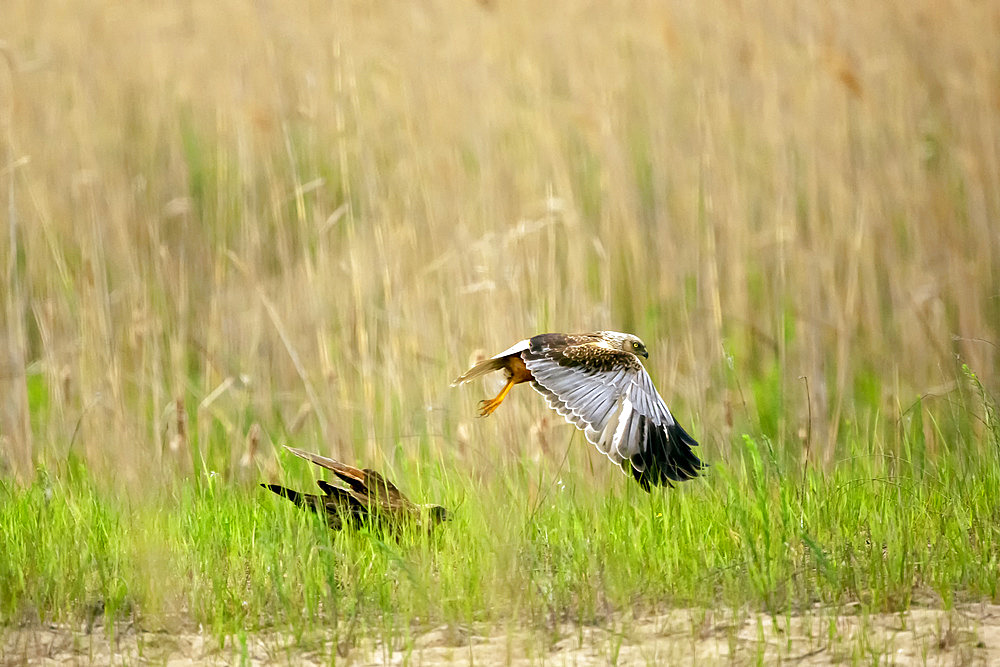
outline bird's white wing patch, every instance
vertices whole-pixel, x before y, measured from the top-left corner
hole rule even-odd
[[[633,452],[628,451],[627,432],[632,422],[631,415],[632,417],[633,406],[626,394],[620,400],[620,408],[616,417],[615,429],[612,438],[612,449],[619,459],[629,458]]]

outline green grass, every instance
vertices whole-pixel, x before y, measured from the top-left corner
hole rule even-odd
[[[413,529],[395,538],[370,530],[330,532],[321,521],[251,483],[238,483],[208,469],[133,498],[122,497],[92,479],[76,459],[37,473],[30,484],[5,482],[0,493],[0,594],[3,622],[135,619],[152,628],[178,615],[216,635],[221,644],[244,633],[287,630],[306,642],[317,627],[327,628],[334,643],[374,637],[389,646],[409,646],[415,633],[442,624],[503,629],[510,619],[556,642],[561,624],[602,625],[624,612],[639,615],[673,607],[762,611],[772,615],[806,613],[818,607],[862,613],[897,612],[916,606],[944,607],[971,600],[1000,601],[996,574],[1000,549],[1000,452],[995,422],[975,439],[956,437],[923,466],[913,462],[923,444],[918,430],[901,428],[898,442],[887,442],[874,430],[852,434],[847,456],[826,471],[780,459],[767,441],[745,435],[729,460],[714,460],[707,476],[676,488],[647,494],[617,472],[594,481],[578,451],[561,467],[515,459],[488,482],[477,481],[428,459],[402,471],[396,480],[416,498],[439,501],[457,509],[454,519],[430,535]],[[288,484],[309,488],[313,471],[294,457],[282,457]],[[909,414],[910,423],[920,423],[920,406]],[[571,448],[590,447],[576,436]]]

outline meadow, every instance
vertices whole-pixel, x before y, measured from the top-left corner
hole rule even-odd
[[[411,660],[433,628],[460,653],[476,637],[502,637],[497,660],[557,661],[560,643],[605,632],[593,647],[595,662],[682,660],[691,653],[622,654],[643,620],[690,609],[684,641],[721,637],[721,661],[795,658],[801,645],[764,635],[763,624],[818,619],[806,642],[816,660],[891,661],[898,647],[864,619],[1000,604],[1000,5],[923,0],[807,7],[798,3],[340,2],[107,3],[6,1],[0,22],[0,266],[0,660],[39,659],[23,633],[57,627],[76,637],[197,633],[227,659],[253,661],[252,641],[280,637],[272,661]],[[703,478],[646,495],[523,386],[489,419],[476,419],[476,400],[496,393],[498,382],[449,387],[471,361],[537,332],[599,330],[633,331],[647,342],[647,370],[711,467]],[[413,499],[454,507],[454,520],[432,533],[334,532],[257,485],[275,481],[306,490],[317,472],[282,451],[282,443],[384,471]],[[937,627],[915,651],[919,659],[965,661],[1000,656],[1000,641]],[[167,655],[140,640],[126,661]],[[99,661],[90,638],[74,655]],[[861,631],[844,632],[845,618],[860,619]],[[748,622],[760,641],[739,635]]]

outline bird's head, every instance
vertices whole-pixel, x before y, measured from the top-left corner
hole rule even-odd
[[[431,526],[439,524],[451,520],[452,517],[448,510],[442,506],[434,504],[427,504],[422,506],[422,508],[430,520]]]
[[[645,345],[641,339],[634,335],[625,333],[608,331],[599,333],[608,341],[611,346],[644,358],[648,358],[648,352]]]

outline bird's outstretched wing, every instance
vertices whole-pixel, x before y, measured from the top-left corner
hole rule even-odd
[[[630,353],[614,349],[600,341],[540,336],[532,339],[530,347],[520,355],[533,376],[532,386],[545,397],[549,406],[583,431],[589,441],[614,462],[629,469],[646,491],[653,484],[668,484],[696,477],[704,465],[690,448],[698,444],[674,419],[638,358]]]
[[[288,499],[301,508],[313,511],[323,516],[331,529],[338,530],[342,527],[345,520],[360,523],[368,513],[367,507],[357,500],[348,490],[328,484],[320,479],[317,483],[325,495],[306,494],[275,484],[261,484],[261,486],[270,490],[278,495]]]
[[[386,509],[394,509],[398,508],[411,509],[413,505],[392,482],[388,480],[376,471],[369,469],[360,469],[340,462],[333,459],[285,445],[285,448],[292,453],[315,464],[334,472],[340,479],[348,485],[353,495],[363,502],[372,502],[384,505]]]

